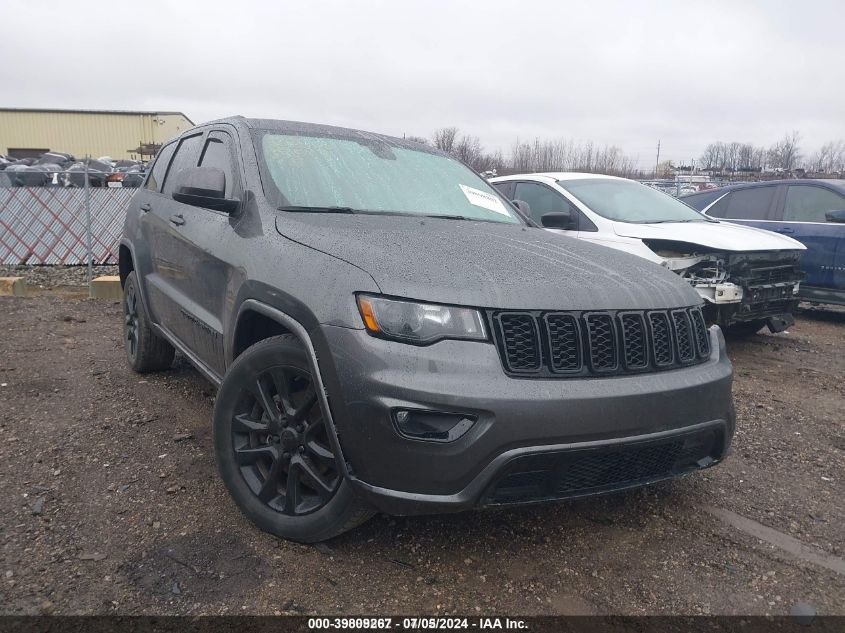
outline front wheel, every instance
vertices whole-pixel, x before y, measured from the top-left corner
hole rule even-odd
[[[224,483],[241,510],[261,529],[287,539],[303,542],[316,542],[331,538],[360,524],[372,515],[372,511],[358,499],[350,484],[340,473],[305,351],[293,335],[281,335],[256,343],[240,355],[226,374],[217,395],[213,417],[214,442],[217,462]]]

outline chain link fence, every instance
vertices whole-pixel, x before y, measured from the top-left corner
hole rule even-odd
[[[27,187],[0,187],[0,264],[11,265],[27,264],[50,265],[115,264],[118,260],[118,247],[127,208],[135,188],[87,187]]]

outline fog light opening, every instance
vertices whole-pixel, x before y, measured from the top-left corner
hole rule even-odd
[[[451,442],[463,436],[473,425],[477,420],[477,416],[466,414],[426,410],[404,409],[394,409],[392,415],[395,428],[400,435],[412,439],[440,442]]]

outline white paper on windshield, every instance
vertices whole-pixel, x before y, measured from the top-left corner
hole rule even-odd
[[[506,216],[510,216],[502,201],[498,197],[465,185],[461,184],[459,186],[470,203],[476,206],[482,207],[495,212]]]

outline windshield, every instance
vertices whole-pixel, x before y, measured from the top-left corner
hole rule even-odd
[[[634,223],[687,222],[708,222],[707,218],[687,205],[667,194],[630,180],[602,179],[585,179],[558,181],[558,185],[569,192],[593,211],[605,218],[616,221]]]
[[[439,216],[519,224],[523,223],[517,214],[492,187],[459,161],[432,152],[404,148],[381,137],[363,135],[350,138],[278,133],[267,131],[258,138],[265,192],[274,204],[281,209],[293,211],[336,211]]]

